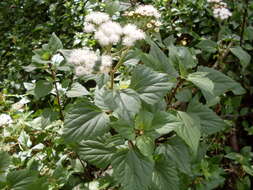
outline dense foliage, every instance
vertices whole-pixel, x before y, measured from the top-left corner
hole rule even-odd
[[[11,0],[0,2],[0,51],[1,62],[0,71],[0,189],[7,190],[70,190],[98,190],[204,190],[221,189],[252,190],[253,162],[252,142],[253,128],[252,74],[253,30],[253,1],[191,0],[130,1],[96,0],[83,1],[75,0]]]

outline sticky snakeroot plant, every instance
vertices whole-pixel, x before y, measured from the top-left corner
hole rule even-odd
[[[101,47],[97,49],[86,48],[71,50],[63,50],[60,40],[54,35],[47,46],[43,46],[48,50],[52,50],[50,56],[41,50],[35,52],[34,62],[49,64],[51,68],[65,72],[62,65],[52,64],[50,57],[58,51],[63,54],[67,62],[65,66],[72,68],[74,75],[74,85],[67,90],[67,97],[78,97],[75,102],[68,105],[64,114],[64,125],[62,136],[66,144],[70,146],[85,167],[94,168],[89,175],[89,179],[98,181],[97,186],[106,189],[139,190],[176,190],[185,189],[194,182],[196,176],[193,171],[194,163],[200,162],[204,157],[206,149],[205,140],[207,136],[218,132],[225,128],[225,123],[212,109],[226,92],[231,91],[236,95],[244,94],[244,90],[241,85],[219,71],[209,67],[199,66],[195,50],[180,46],[170,45],[167,49],[170,54],[166,55],[152,38],[152,32],[144,33],[141,25],[129,23],[123,25],[111,19],[106,13],[98,12],[92,12],[85,17],[84,32],[90,33]],[[159,12],[149,6],[141,6],[134,11],[123,14],[130,17],[136,14],[147,17],[148,22],[161,18]],[[95,78],[96,86],[88,91],[79,82]],[[58,100],[60,108],[64,105]]]

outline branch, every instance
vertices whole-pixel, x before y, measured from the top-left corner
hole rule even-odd
[[[242,46],[243,40],[243,36],[247,20],[248,10],[248,4],[249,4],[248,0],[245,0],[245,9],[243,15],[243,19],[241,27],[240,42],[240,46]]]

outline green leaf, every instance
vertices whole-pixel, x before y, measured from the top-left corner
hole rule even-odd
[[[10,157],[8,153],[6,152],[0,151],[0,159],[1,157],[0,162],[0,175],[6,171],[10,163]]]
[[[179,190],[179,178],[176,170],[171,162],[170,162],[166,159],[162,157],[157,160],[156,160],[154,168],[154,170],[152,178],[152,188],[149,189],[151,190]]]
[[[57,52],[57,50],[62,49],[63,47],[61,40],[57,37],[55,33],[53,33],[49,41],[48,46],[49,49],[52,53],[53,54]]]
[[[141,59],[144,63],[146,65],[150,67],[156,71],[164,73],[167,73],[169,76],[177,78],[178,74],[176,70],[171,63],[169,59],[165,54],[154,42],[150,42],[151,44],[151,48],[149,54],[143,54],[143,57],[142,55]]]
[[[80,143],[80,146],[79,146],[77,151],[80,158],[96,166],[101,168],[105,168],[111,163],[111,159],[114,153],[115,151],[116,153],[116,148],[111,146],[111,145],[106,144],[106,140],[102,138],[98,138],[95,140],[85,140]]]
[[[131,150],[125,150],[121,151],[116,154],[112,163],[113,169],[113,175],[117,181],[121,184],[124,190],[147,190],[151,183],[153,167],[154,166],[152,162],[139,153],[138,151],[134,149],[129,149]]]
[[[152,155],[154,151],[155,147],[155,145],[154,140],[150,137],[145,135],[141,135],[136,138],[136,145],[137,147],[143,155],[151,159],[152,159]]]
[[[100,110],[98,107],[87,101],[82,101],[74,104],[67,115],[65,120],[63,132],[63,137],[64,137],[66,141],[79,142],[82,140],[96,137],[102,135],[109,130],[108,126],[109,120],[109,116]]]
[[[239,46],[235,46],[237,47],[230,48],[231,52],[239,59],[241,64],[243,68],[246,68],[250,62],[251,58],[251,56]]]
[[[211,40],[207,40],[206,39],[202,40],[195,46],[201,49],[203,51],[205,51],[211,53],[215,53],[217,51],[217,47],[218,47],[217,43]]]
[[[122,89],[124,90],[114,91],[114,96],[112,96],[114,99],[116,107],[114,107],[113,111],[121,118],[130,123],[132,123],[134,117],[139,111],[141,107],[141,102],[138,95],[134,90],[130,89]]]
[[[73,83],[70,90],[66,92],[67,97],[79,97],[87,95],[89,95],[89,93],[86,88],[79,83],[78,82],[74,82],[76,83]]]
[[[141,130],[149,130],[152,126],[153,114],[147,111],[141,110],[136,117],[135,122],[135,128]]]
[[[134,126],[129,124],[129,122],[127,122],[122,119],[119,120],[115,122],[112,122],[110,125],[110,127],[114,128],[120,135],[129,140],[134,140],[135,138],[135,133]]]
[[[34,91],[36,97],[39,98],[43,97],[49,94],[53,88],[53,86],[51,82],[43,80],[39,80],[41,81],[37,81],[36,84]]]
[[[143,101],[149,104],[154,104],[162,99],[165,94],[172,88],[173,84],[169,82],[167,77],[165,74],[159,73],[158,73],[147,67],[140,65],[134,69],[130,86],[130,88],[134,89],[140,96]]]
[[[201,135],[200,130],[200,126],[199,121],[194,118],[191,117],[191,116],[184,112],[178,111],[178,116],[181,120],[183,124],[178,126],[175,130],[179,137],[181,137],[186,143],[193,151],[195,155],[197,154],[199,142]]]
[[[100,88],[102,89],[97,89],[95,93],[95,104],[103,110],[106,111],[112,111],[119,117],[130,123],[131,123],[135,115],[135,114],[139,112],[141,106],[141,102],[139,97],[137,93],[133,90],[132,89],[114,90],[108,90],[105,88]]]
[[[192,93],[190,89],[189,88],[185,88],[176,93],[176,96],[175,96],[177,100],[181,101],[182,102],[188,102],[192,97]]]
[[[188,106],[187,113],[189,113],[191,116],[192,114],[199,117],[201,126],[201,131],[207,135],[210,135],[220,131],[225,127],[225,124],[222,119],[218,116],[217,116],[215,112],[208,108],[208,106],[204,105],[193,99]]]
[[[202,90],[200,91],[211,93],[209,94],[213,94],[214,85],[212,81],[207,77],[208,73],[206,72],[194,72],[196,73],[192,73],[188,75],[187,80],[192,82],[194,84]]]
[[[158,136],[161,136],[169,133],[174,130],[178,127],[182,125],[182,121],[175,116],[169,113],[165,112],[157,112],[156,114],[155,112],[154,118],[152,122],[153,130],[154,128],[157,134],[158,132]]]
[[[231,90],[235,95],[240,95],[245,93],[245,91],[240,84],[241,83],[236,82],[229,77],[225,75],[219,71],[216,70],[211,68],[201,66],[197,69],[201,72],[209,73],[205,76],[208,78],[213,82],[214,86],[212,93],[207,90],[202,90],[203,95],[204,93],[205,99],[209,102],[210,102],[215,98],[225,93],[226,92]]]
[[[36,180],[37,179],[36,172],[33,172],[28,170],[22,169],[24,170],[15,171],[11,171],[13,172],[8,173],[7,178],[7,184],[10,189],[15,190],[26,190],[30,188],[30,187]]]
[[[191,175],[191,160],[190,153],[187,146],[180,138],[176,137],[175,137],[171,139],[166,143],[162,144],[157,148],[157,153],[160,154],[164,154],[167,158],[168,159],[173,161],[177,167],[182,173],[187,173],[185,174]]]
[[[195,67],[196,67],[197,63],[193,56],[189,50],[189,49],[185,47],[181,47],[171,46],[169,48],[169,57],[172,63],[175,65],[179,66],[179,68],[182,67],[186,68],[184,69],[189,69]]]

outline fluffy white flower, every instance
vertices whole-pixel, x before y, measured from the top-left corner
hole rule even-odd
[[[95,34],[94,38],[101,44],[99,45],[106,46],[110,44],[114,44],[119,43],[122,32],[122,28],[119,23],[110,21],[109,21],[100,25],[100,26]]]
[[[220,3],[222,1],[220,0],[207,0],[208,3]]]
[[[227,8],[223,7],[217,7],[219,8],[214,8],[213,10],[213,14],[215,18],[220,18],[221,20],[228,19],[231,15],[232,17],[232,14]]]
[[[88,14],[85,18],[85,22],[88,22],[93,23],[98,25],[108,21],[110,20],[110,18],[108,14],[102,12],[98,12],[94,11],[96,12],[92,12]]]
[[[108,55],[102,55],[101,57],[101,61],[100,72],[104,73],[108,73],[109,72],[112,65],[112,57]]]
[[[1,114],[0,117],[0,126],[7,125],[7,124],[11,124],[13,121],[11,117],[9,115],[5,114]]]
[[[75,74],[78,76],[82,76],[90,73],[90,70],[86,68],[83,66],[77,66],[75,69]]]
[[[91,74],[93,70],[93,68],[98,60],[98,57],[96,53],[88,49],[75,49],[77,50],[73,50],[68,60],[70,63],[75,65],[76,66],[75,71],[76,75],[79,76],[86,74]]]
[[[127,24],[123,29],[123,34],[125,35],[123,39],[123,45],[128,46],[133,46],[135,42],[135,41],[145,39],[145,33],[140,29],[138,29],[136,25],[132,24]]]
[[[93,24],[86,22],[84,24],[84,32],[89,33],[91,33],[95,31],[96,29],[94,25],[95,24]]]
[[[161,15],[155,7],[151,5],[140,5],[135,11],[135,13],[139,14],[143,16],[154,16],[156,18],[160,18],[161,16]]]

